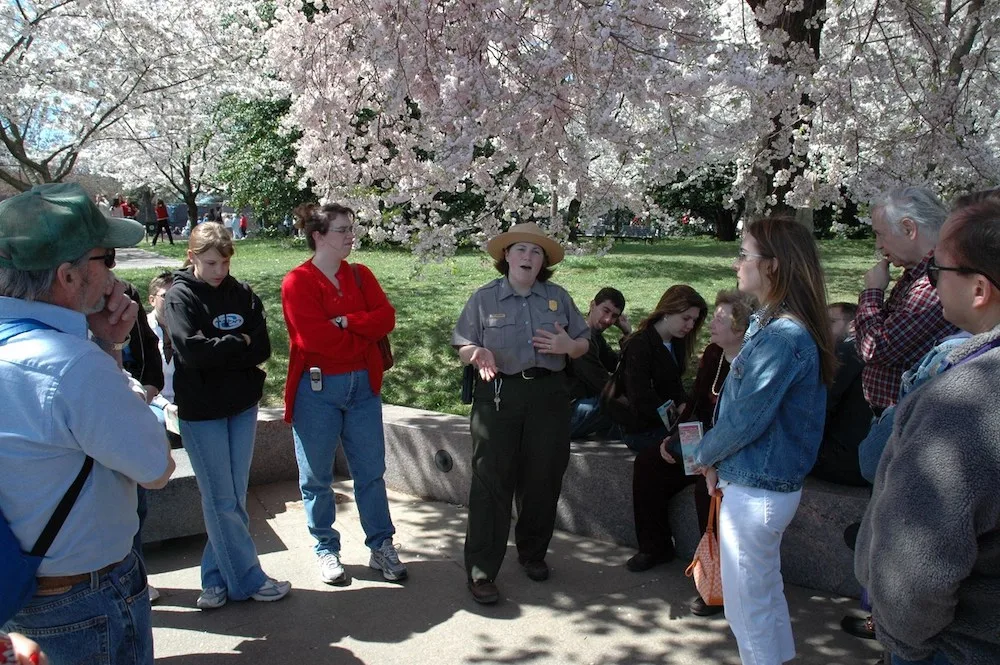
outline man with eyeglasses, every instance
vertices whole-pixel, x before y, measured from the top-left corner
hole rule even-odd
[[[995,487],[1000,472],[1000,415],[995,398],[1000,392],[1000,202],[985,199],[956,209],[943,227],[930,272],[947,320],[972,336],[948,350],[935,375],[897,404],[892,432],[877,468],[872,499],[858,535],[855,562],[857,578],[870,590],[877,638],[891,653],[892,665],[1000,664],[1000,496]]]
[[[0,203],[0,405],[0,510],[23,551],[31,550],[64,495],[72,505],[37,569],[36,594],[1,628],[33,638],[54,662],[153,663],[151,616],[144,571],[132,548],[137,526],[136,483],[155,490],[164,486],[175,468],[163,431],[141,397],[145,391],[121,369],[121,354],[139,310],[112,273],[116,247],[134,246],[143,238],[144,228],[132,220],[105,217],[82,188],[73,184],[44,184]],[[68,490],[77,478],[84,480],[75,501]],[[104,639],[93,639],[99,626]]]
[[[865,274],[865,288],[860,294],[858,311],[854,321],[858,351],[865,364],[862,381],[865,397],[876,415],[897,402],[903,373],[924,356],[937,341],[955,333],[957,329],[943,317],[939,298],[928,278],[928,268],[939,231],[947,215],[946,209],[935,195],[926,188],[909,187],[892,191],[873,202],[871,217],[876,247],[883,257]],[[889,263],[905,270],[886,298],[885,293],[890,281]]]

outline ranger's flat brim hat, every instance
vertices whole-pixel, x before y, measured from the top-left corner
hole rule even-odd
[[[144,226],[130,219],[106,217],[82,187],[72,183],[49,183],[35,186],[30,190],[0,202],[0,267],[24,270],[41,270],[57,268],[61,263],[74,261],[95,248],[116,248],[136,246],[144,236]]]
[[[547,265],[552,266],[562,261],[565,255],[564,249],[557,241],[547,236],[535,222],[528,222],[514,225],[507,231],[490,240],[487,244],[487,252],[497,261],[504,259],[504,253],[507,248],[516,243],[523,242],[531,243],[540,246],[546,254],[548,261]]]

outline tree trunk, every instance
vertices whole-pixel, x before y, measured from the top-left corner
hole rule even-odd
[[[812,229],[812,214],[801,214],[787,203],[786,198],[793,188],[796,175],[808,168],[808,154],[793,155],[791,137],[804,128],[808,129],[810,122],[802,118],[799,108],[811,109],[814,105],[808,94],[802,92],[786,110],[795,120],[789,123],[780,113],[771,118],[772,130],[768,136],[762,138],[763,153],[768,161],[756,165],[754,169],[756,178],[761,179],[765,194],[761,197],[748,203],[748,212],[752,213],[758,208],[762,214],[766,209],[772,213],[792,215]],[[820,41],[823,22],[822,17],[826,7],[826,0],[803,0],[801,9],[797,11],[783,10],[773,22],[763,23],[758,12],[765,11],[766,0],[747,0],[747,4],[754,12],[757,25],[762,32],[778,30],[788,36],[784,51],[776,52],[769,56],[769,62],[773,67],[787,69],[792,65],[792,59],[788,54],[798,44],[808,48],[814,56],[812,69],[798,74],[799,81],[794,87],[799,90],[808,87],[802,79],[812,77],[820,52]],[[780,185],[774,184],[773,175],[779,171],[788,171],[791,175]],[[766,200],[773,195],[774,205],[764,205]]]

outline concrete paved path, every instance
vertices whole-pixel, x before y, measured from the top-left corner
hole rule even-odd
[[[181,267],[182,261],[177,259],[165,257],[149,250],[138,247],[131,247],[129,248],[121,248],[116,250],[116,268],[131,269],[139,269],[160,267],[167,268]]]
[[[403,584],[388,583],[367,566],[368,558],[349,480],[336,483],[343,560],[353,580],[348,587],[329,587],[319,580],[298,488],[293,482],[253,487],[248,498],[252,530],[265,571],[272,576],[293,581],[292,593],[279,603],[234,602],[216,611],[196,610],[203,536],[172,541],[147,549],[150,580],[163,594],[153,613],[156,660],[161,665],[289,664],[350,665],[520,663],[542,665],[740,664],[735,643],[724,617],[694,618],[686,608],[694,587],[683,575],[684,562],[674,562],[642,574],[629,573],[622,564],[633,553],[614,545],[557,531],[550,549],[551,580],[543,583],[530,582],[518,565],[511,545],[498,581],[503,599],[494,607],[476,606],[466,589],[462,557],[466,509],[390,492],[391,510],[397,530],[395,540],[411,577]],[[792,662],[813,665],[873,664],[878,655],[878,645],[843,634],[838,623],[846,612],[858,613],[856,601],[787,587],[799,656]]]

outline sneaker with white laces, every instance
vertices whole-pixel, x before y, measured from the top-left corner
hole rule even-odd
[[[148,596],[151,604],[159,600],[161,593],[153,586],[148,584]]]
[[[228,600],[228,596],[226,588],[221,586],[214,586],[204,589],[198,598],[196,604],[199,609],[215,609],[224,606]]]
[[[291,589],[291,583],[287,581],[278,581],[272,578],[268,578],[264,583],[251,597],[254,601],[271,602],[280,600],[286,596]]]
[[[346,571],[340,560],[339,553],[326,552],[318,556],[318,559],[322,581],[327,584],[336,585],[346,585],[348,580]]]
[[[388,581],[398,581],[407,578],[407,570],[404,564],[400,562],[398,555],[391,538],[386,538],[379,548],[372,550],[369,564],[370,568],[382,571],[384,579]]]

